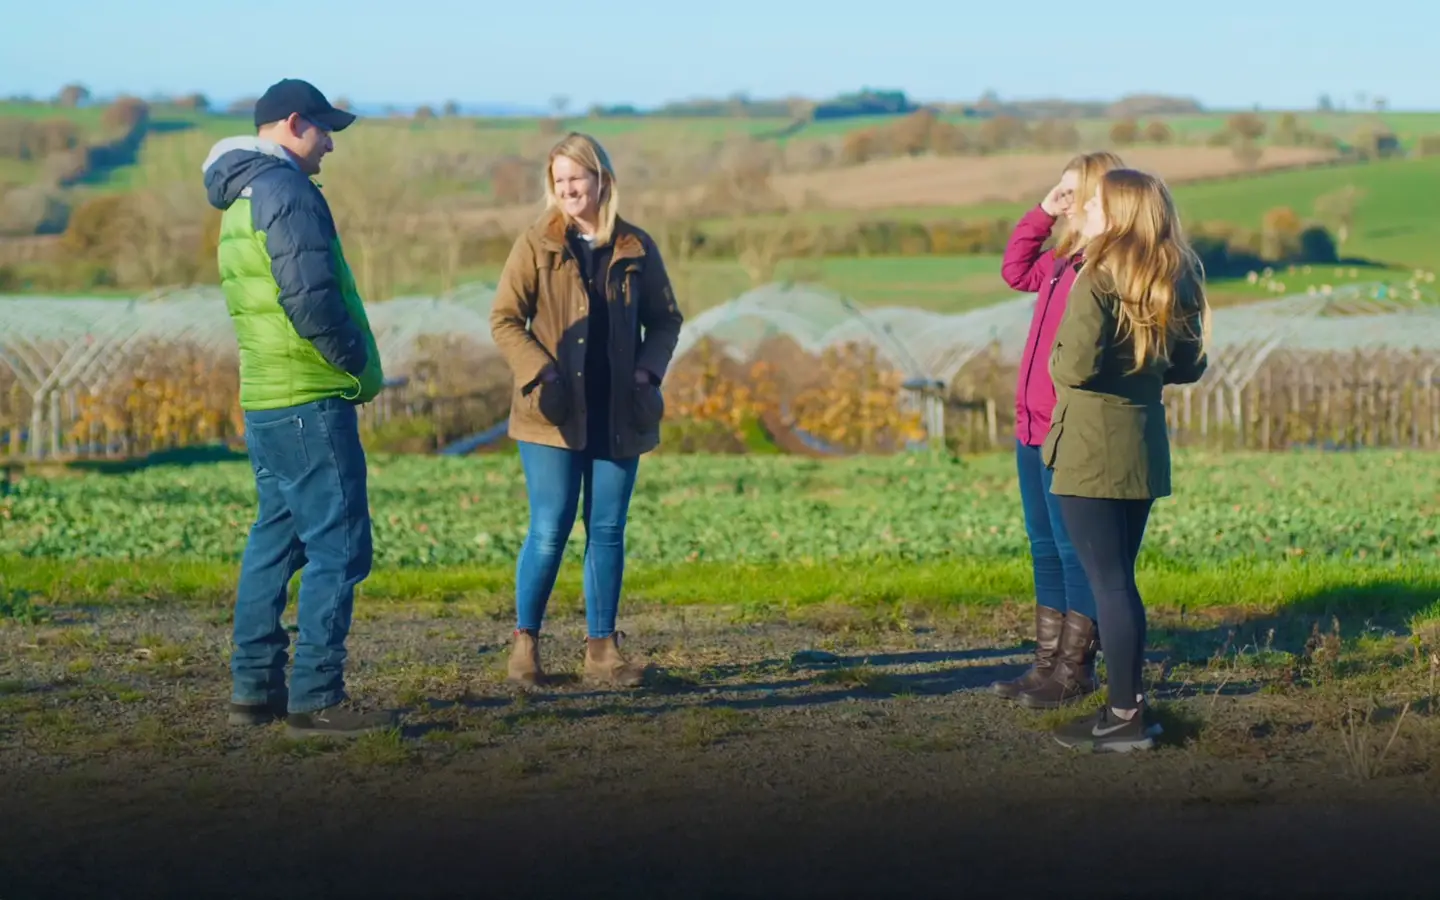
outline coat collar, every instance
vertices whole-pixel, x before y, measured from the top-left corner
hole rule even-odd
[[[546,250],[557,253],[566,251],[566,223],[563,215],[558,210],[551,210],[546,212],[537,223],[540,244]],[[645,257],[646,253],[645,248],[635,228],[622,218],[617,216],[614,234],[612,260],[616,260]]]

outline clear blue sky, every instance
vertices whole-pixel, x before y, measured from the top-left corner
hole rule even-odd
[[[1315,0],[1225,0],[1088,3],[1051,0],[891,0],[853,4],[807,0],[543,0],[532,7],[517,0],[243,0],[225,3],[170,0],[67,0],[12,3],[0,19],[0,94],[47,96],[76,79],[98,94],[202,91],[218,101],[256,94],[276,78],[297,75],[360,104],[444,102],[546,106],[553,95],[568,95],[573,110],[598,102],[652,105],[671,99],[732,94],[827,96],[865,86],[900,88],[921,101],[973,99],[992,87],[1003,98],[1113,99],[1132,91],[1187,95],[1213,107],[1312,107],[1322,91],[1351,107],[1359,93],[1387,98],[1392,109],[1439,109],[1440,0],[1373,0],[1355,5]]]

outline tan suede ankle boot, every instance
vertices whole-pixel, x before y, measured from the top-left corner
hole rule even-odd
[[[543,676],[538,647],[538,634],[528,631],[516,631],[513,640],[512,649],[507,666],[507,681],[526,687],[535,687]]]
[[[631,687],[641,684],[644,678],[644,666],[628,661],[619,649],[620,632],[616,632],[608,637],[599,639],[587,638],[584,668],[586,680],[595,683]]]

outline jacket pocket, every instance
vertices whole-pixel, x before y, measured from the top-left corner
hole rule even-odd
[[[619,299],[625,322],[626,339],[625,343],[629,352],[627,362],[632,366],[639,356],[641,340],[639,303],[639,286],[642,270],[638,261],[628,261],[619,279]]]
[[[529,418],[545,422],[557,427],[564,425],[568,421],[571,411],[571,402],[568,388],[563,378],[552,382],[538,381],[521,389],[521,405]]]
[[[267,411],[246,416],[244,440],[257,467],[268,471],[284,483],[291,483],[299,480],[309,468],[310,462],[306,441],[304,416],[297,414],[282,415],[272,419]]]
[[[635,384],[632,390],[631,401],[632,419],[637,430],[644,432],[658,428],[664,416],[665,404],[662,389],[657,385],[648,382],[643,384]]]
[[[1059,403],[1052,413],[1050,428],[1042,444],[1041,455],[1043,465],[1048,469],[1053,469],[1058,452],[1058,447],[1064,428],[1064,421],[1068,406]]]

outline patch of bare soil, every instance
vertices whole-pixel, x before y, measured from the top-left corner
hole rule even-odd
[[[885,160],[837,170],[784,176],[775,180],[775,189],[794,204],[810,197],[830,209],[869,210],[934,206],[961,206],[1038,200],[1055,182],[1072,154],[1010,154],[981,157],[922,157]],[[1204,147],[1146,148],[1126,149],[1120,154],[1127,164],[1157,174],[1172,184],[1317,164],[1336,159],[1336,153],[1322,148],[1267,147],[1258,164],[1247,170],[1229,149]]]
[[[229,631],[224,610],[129,608],[0,632],[0,897],[549,896],[933,896],[942,893],[1202,896],[1325,893],[1424,895],[1435,812],[1435,722],[1427,705],[1373,720],[1349,744],[1331,720],[1332,688],[1296,688],[1261,667],[1169,672],[1156,685],[1167,730],[1158,749],[1128,757],[1081,755],[1055,745],[1044,727],[1065,717],[1022,710],[987,693],[990,681],[1022,671],[1024,648],[973,623],[893,623],[884,630],[848,631],[845,621],[747,622],[717,611],[625,611],[631,651],[654,665],[650,685],[633,691],[594,690],[578,682],[584,624],[575,616],[556,616],[542,650],[556,680],[534,694],[516,693],[501,682],[509,622],[488,614],[379,612],[355,623],[350,686],[356,697],[406,711],[401,731],[338,744],[288,741],[280,725],[236,730],[224,725]]]

